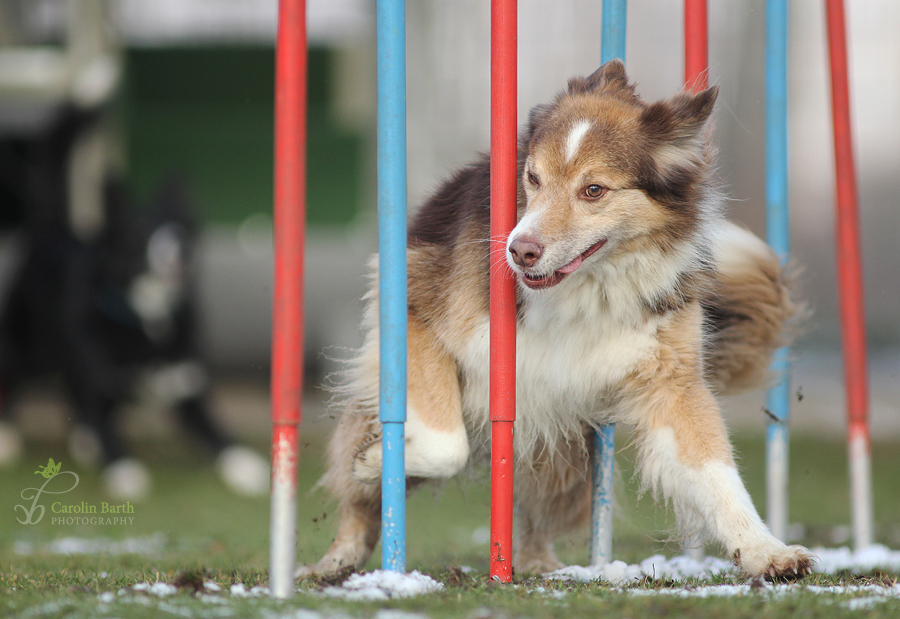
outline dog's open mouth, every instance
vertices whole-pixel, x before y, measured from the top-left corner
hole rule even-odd
[[[593,245],[569,263],[547,275],[543,276],[536,276],[526,273],[522,273],[522,282],[528,287],[532,289],[543,289],[552,287],[558,284],[569,274],[577,270],[585,259],[601,248],[606,243],[605,237]]]

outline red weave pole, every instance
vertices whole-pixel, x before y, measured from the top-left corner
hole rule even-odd
[[[491,498],[491,545],[490,574],[492,579],[504,582],[512,581],[513,475],[513,437],[516,408],[515,394],[516,348],[516,302],[515,279],[505,259],[507,238],[516,222],[517,174],[517,6],[516,0],[492,0],[491,9],[491,231],[490,254],[490,417],[492,425]]]
[[[835,156],[837,212],[836,232],[840,306],[849,428],[850,435],[864,435],[868,441],[868,408],[867,363],[864,303],[855,165],[853,155],[848,78],[847,50],[844,6],[842,0],[826,0],[830,64],[832,79],[832,102]]]
[[[687,89],[695,92],[699,92],[708,88],[708,13],[707,0],[684,0],[685,68],[684,81]]]
[[[303,362],[303,262],[305,227],[306,64],[305,9],[303,0],[280,0],[283,12],[279,27],[279,43],[276,54],[274,225],[275,271],[274,292],[272,378],[272,410],[274,423],[297,425],[300,420]]]
[[[275,65],[274,240],[274,280],[271,391],[273,433],[272,439],[271,590],[276,597],[287,597],[292,593],[297,464],[298,428],[301,417],[303,362],[303,263],[305,228],[306,75],[307,71],[306,0],[280,0]]]
[[[826,0],[827,23],[832,84],[832,103],[835,149],[836,191],[837,205],[836,232],[838,279],[848,423],[848,441],[853,539],[856,550],[870,546],[873,542],[873,513],[871,483],[870,438],[868,419],[868,384],[865,321],[857,195],[851,131],[845,14],[843,2],[839,0]]]

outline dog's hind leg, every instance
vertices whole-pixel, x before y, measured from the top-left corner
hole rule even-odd
[[[338,501],[338,532],[331,545],[321,560],[314,565],[302,565],[295,574],[299,577],[336,572],[348,567],[358,569],[366,563],[378,540],[381,519],[380,506],[380,484],[376,482],[363,482],[353,476],[354,456],[361,446],[378,439],[378,428],[377,417],[373,411],[360,410],[359,404],[350,405],[341,418],[328,447],[328,469],[320,482]]]
[[[516,493],[519,512],[519,549],[515,559],[516,570],[520,573],[542,573],[561,568],[562,564],[556,557],[553,546],[554,539],[562,534],[583,526],[588,520],[590,513],[590,491],[591,471],[589,442],[587,438],[593,431],[587,427],[585,434],[562,441],[552,448],[544,449],[537,455],[531,468],[518,471],[516,478]]]
[[[698,339],[690,336],[699,323],[699,311],[688,315],[681,315],[659,330],[660,350],[658,357],[630,377],[629,393],[621,402],[626,419],[635,426],[640,466],[645,485],[672,502],[684,534],[703,534],[722,544],[738,566],[749,576],[792,578],[809,572],[813,557],[804,547],[786,545],[771,534],[757,513],[738,473],[725,427],[716,402],[703,380]]]

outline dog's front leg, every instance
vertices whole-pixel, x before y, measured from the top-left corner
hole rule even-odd
[[[644,484],[657,495],[672,502],[683,534],[705,536],[722,544],[738,566],[749,576],[791,578],[809,572],[814,557],[803,547],[785,545],[771,534],[754,507],[736,468],[727,432],[716,401],[703,379],[699,332],[700,318],[699,307],[689,307],[659,330],[659,352],[630,376],[621,404],[625,418],[635,426],[639,462]]]
[[[749,576],[792,578],[809,572],[814,558],[804,547],[785,545],[771,534],[754,507],[736,468],[726,431],[713,396],[699,377],[685,385],[664,382],[648,388],[646,393],[632,401],[631,419],[635,422],[643,484],[673,504],[683,534],[704,536],[721,543],[738,566]]]
[[[469,444],[462,414],[460,389],[456,363],[425,325],[410,315],[408,331],[408,365],[407,418],[405,426],[405,469],[407,477],[448,478],[461,471],[469,456]],[[354,465],[354,475],[361,480],[375,480],[380,478],[382,462],[381,441],[372,443],[357,455]]]

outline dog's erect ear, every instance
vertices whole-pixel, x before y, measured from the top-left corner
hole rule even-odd
[[[615,84],[621,87],[628,87],[628,81],[623,61],[619,59],[614,59],[605,63],[586,79],[590,87],[597,88],[605,84],[611,85]]]
[[[701,138],[714,106],[718,93],[718,87],[715,86],[697,94],[681,93],[669,100],[657,102],[646,107],[641,114],[640,121],[647,135],[656,143],[673,145],[683,147],[696,142]]]
[[[697,94],[682,93],[669,100],[659,102],[649,105],[641,112],[640,121],[647,144],[648,157],[642,171],[642,184],[651,196],[662,203],[671,205],[692,203],[695,197],[694,190],[707,177],[714,155],[709,128],[709,121],[719,89],[714,87]]]
[[[624,65],[618,58],[605,63],[593,73],[586,77],[571,78],[568,83],[568,94],[582,94],[606,92],[611,94],[619,92],[630,98],[635,96],[634,85],[629,84]]]

